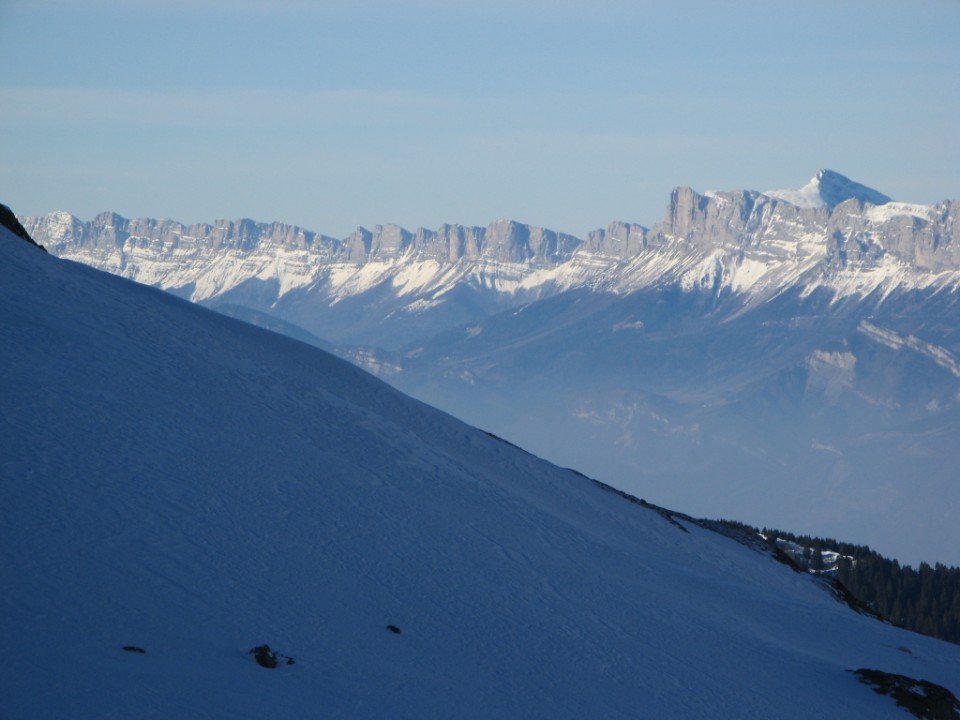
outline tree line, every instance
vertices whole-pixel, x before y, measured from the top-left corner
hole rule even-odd
[[[771,542],[776,539],[792,542],[804,549],[791,559],[803,568],[815,572],[835,573],[837,579],[853,596],[889,622],[909,630],[960,644],[960,568],[922,562],[917,569],[886,558],[868,547],[838,541],[832,538],[819,538],[764,528],[760,533]],[[823,557],[825,550],[840,554],[835,564],[825,564]]]

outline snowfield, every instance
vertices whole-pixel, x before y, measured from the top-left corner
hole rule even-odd
[[[904,718],[905,712],[858,681],[849,670],[867,667],[929,680],[960,694],[960,647],[910,633],[853,612],[813,580],[740,543],[682,520],[676,522],[400,394],[357,368],[314,348],[203,309],[156,290],[42,253],[0,228],[0,369],[0,583],[0,697],[9,720],[61,718]],[[271,670],[258,667],[249,650],[264,643],[297,661]]]

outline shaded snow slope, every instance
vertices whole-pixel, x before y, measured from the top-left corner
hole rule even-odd
[[[908,633],[851,612],[813,581],[730,539],[691,525],[686,532],[654,513],[410,399],[333,356],[146,288],[45,254],[0,230],[2,342],[0,346],[0,583],[0,694],[5,718],[584,718],[811,718],[902,718],[902,711],[858,682],[848,669],[871,667],[937,682],[960,693],[960,647]],[[266,642],[298,663],[268,671],[257,666],[247,650]]]

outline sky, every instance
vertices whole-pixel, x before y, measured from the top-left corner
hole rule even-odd
[[[476,226],[510,218],[581,236],[616,219],[651,226],[661,220],[674,186],[705,190],[801,188],[820,168],[831,168],[899,200],[929,204],[960,195],[960,2],[955,0],[809,2],[641,2],[637,0],[110,0],[0,0],[0,200],[24,216],[64,209],[86,221],[105,209],[130,217],[168,218],[186,223],[241,218],[292,223],[336,237],[379,224],[434,228],[445,222]]]

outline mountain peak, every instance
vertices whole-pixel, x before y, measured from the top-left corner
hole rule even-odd
[[[828,169],[821,169],[806,185],[798,190],[774,190],[763,193],[769,196],[784,200],[800,207],[810,208],[823,207],[831,211],[842,202],[854,198],[866,203],[881,205],[891,202],[891,198],[876,190],[851,180],[844,175]]]
[[[827,169],[821,169],[806,187],[814,186],[826,205],[831,209],[838,204],[847,200],[853,198],[876,205],[883,205],[892,201],[891,198],[874,189],[853,181],[837,172]]]

